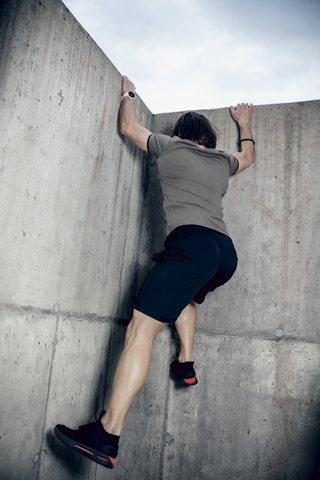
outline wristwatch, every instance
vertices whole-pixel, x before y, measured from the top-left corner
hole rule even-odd
[[[135,94],[135,93],[131,91],[127,91],[129,92],[125,92],[122,96],[122,99],[126,97],[131,98],[129,99],[134,100],[136,95]]]

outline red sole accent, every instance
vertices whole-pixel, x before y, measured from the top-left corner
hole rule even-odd
[[[116,463],[114,459],[111,457],[106,458],[108,459],[98,456],[98,458],[107,462],[110,460],[113,466],[114,467]]]
[[[194,377],[190,379],[183,379],[186,383],[190,385],[194,383],[195,381],[195,377]]]
[[[90,451],[85,449],[85,448],[78,446],[80,445],[75,445],[75,447],[80,449],[90,454],[90,455],[94,455],[94,453],[90,452]]]

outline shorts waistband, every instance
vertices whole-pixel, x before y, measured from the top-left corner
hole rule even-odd
[[[220,235],[231,240],[229,236],[228,236],[223,233],[205,226],[193,224],[188,224],[186,225],[182,225],[177,227],[169,233],[169,235],[165,238],[164,245],[165,246],[167,246],[170,241],[171,241],[178,236],[181,232],[181,231],[194,230],[200,230],[213,232],[218,235]]]

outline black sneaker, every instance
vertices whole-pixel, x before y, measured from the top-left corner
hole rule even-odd
[[[177,359],[171,363],[170,370],[171,376],[174,380],[179,381],[182,386],[188,386],[197,385],[198,382],[194,368],[193,369],[194,362],[188,362],[180,363]]]
[[[119,437],[110,434],[105,431],[100,420],[106,412],[104,410],[99,417],[97,422],[87,424],[83,426],[80,426],[78,430],[73,430],[63,425],[57,425],[54,430],[55,433],[59,440],[79,453],[107,468],[114,468],[116,463],[115,461],[118,451],[118,441]]]

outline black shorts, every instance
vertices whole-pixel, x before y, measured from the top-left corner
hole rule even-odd
[[[157,263],[149,273],[139,291],[135,304],[135,309],[163,323],[174,323],[184,308],[193,300],[199,304],[203,302],[207,293],[226,283],[233,275],[237,266],[237,255],[232,240],[227,236],[214,230],[205,227],[193,225],[179,226],[171,232],[164,242],[165,250],[154,255],[151,259]]]

